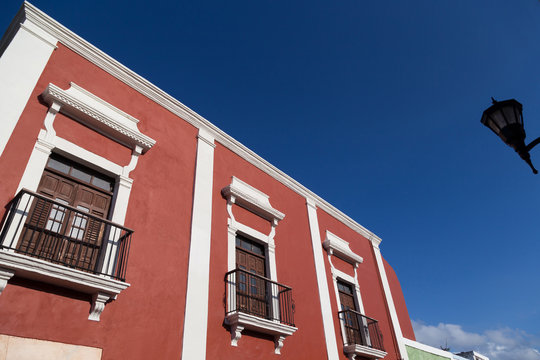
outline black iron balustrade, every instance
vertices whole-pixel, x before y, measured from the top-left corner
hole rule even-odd
[[[379,350],[384,351],[383,342],[383,338],[378,325],[378,321],[353,310],[349,309],[347,310],[339,311],[338,313],[344,327],[345,333],[345,345],[361,345],[370,347]]]
[[[225,286],[226,296],[225,311],[226,315],[236,312],[241,312],[269,320],[278,321],[283,324],[294,326],[294,302],[292,298],[292,288],[278,283],[259,275],[240,269],[228,271],[225,275]]]
[[[0,234],[0,249],[12,250],[17,253],[37,258],[56,264],[99,275],[104,275],[117,280],[125,281],[126,269],[133,230],[129,229],[76,208],[33,192],[23,189],[6,206],[7,211],[5,215]]]

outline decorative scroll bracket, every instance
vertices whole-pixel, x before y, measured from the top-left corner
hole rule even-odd
[[[108,294],[99,292],[92,295],[92,305],[88,319],[94,321],[100,321],[100,316],[104,309],[107,302],[112,296]]]

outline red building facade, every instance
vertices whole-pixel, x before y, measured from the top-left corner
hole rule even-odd
[[[44,359],[68,359],[68,352],[78,359],[375,359],[408,359],[403,338],[415,339],[397,276],[381,255],[378,237],[172,97],[122,65],[26,2],[0,42],[0,100],[4,114],[0,126],[0,203],[5,205],[0,241],[0,359],[26,359],[37,353]]]

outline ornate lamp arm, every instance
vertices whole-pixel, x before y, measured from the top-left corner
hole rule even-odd
[[[529,151],[533,148],[540,143],[540,137],[538,137],[538,138],[534,140],[526,146],[527,151]]]
[[[531,161],[529,151],[533,148],[540,143],[540,137],[536,139],[523,148],[525,149],[521,148],[516,149],[516,150],[520,156],[531,168],[534,174],[538,174],[538,172],[533,165]]]

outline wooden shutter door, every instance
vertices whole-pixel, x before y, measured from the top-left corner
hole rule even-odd
[[[82,212],[73,214],[69,222],[70,229],[67,240],[66,250],[63,255],[64,261],[68,264],[81,269],[93,271],[96,265],[105,233],[105,223],[94,218],[85,216],[86,213],[102,218],[106,218],[110,205],[111,197],[107,195],[80,184],[79,183],[73,206]]]
[[[237,268],[246,271],[247,273],[237,272],[237,305],[239,309],[261,317],[267,317],[268,313],[268,307],[266,283],[262,278],[250,275],[250,273],[259,275],[265,277],[265,259],[259,256],[250,253],[237,247],[236,255]]]
[[[30,255],[51,260],[58,260],[57,254],[61,249],[62,245],[60,240],[62,232],[65,231],[65,222],[67,214],[67,209],[61,206],[53,204],[44,200],[36,198],[32,205],[18,245],[17,251]],[[45,171],[40,182],[37,192],[41,194],[61,202],[67,205],[71,203],[75,194],[75,189],[76,185],[72,182],[52,173]]]
[[[343,315],[343,320],[345,323],[345,328],[346,332],[347,340],[349,344],[363,344],[362,337],[362,330],[361,326],[362,322],[356,314],[351,312],[344,312]],[[357,310],[352,288],[350,285],[343,283],[338,283],[340,301],[342,310]]]

